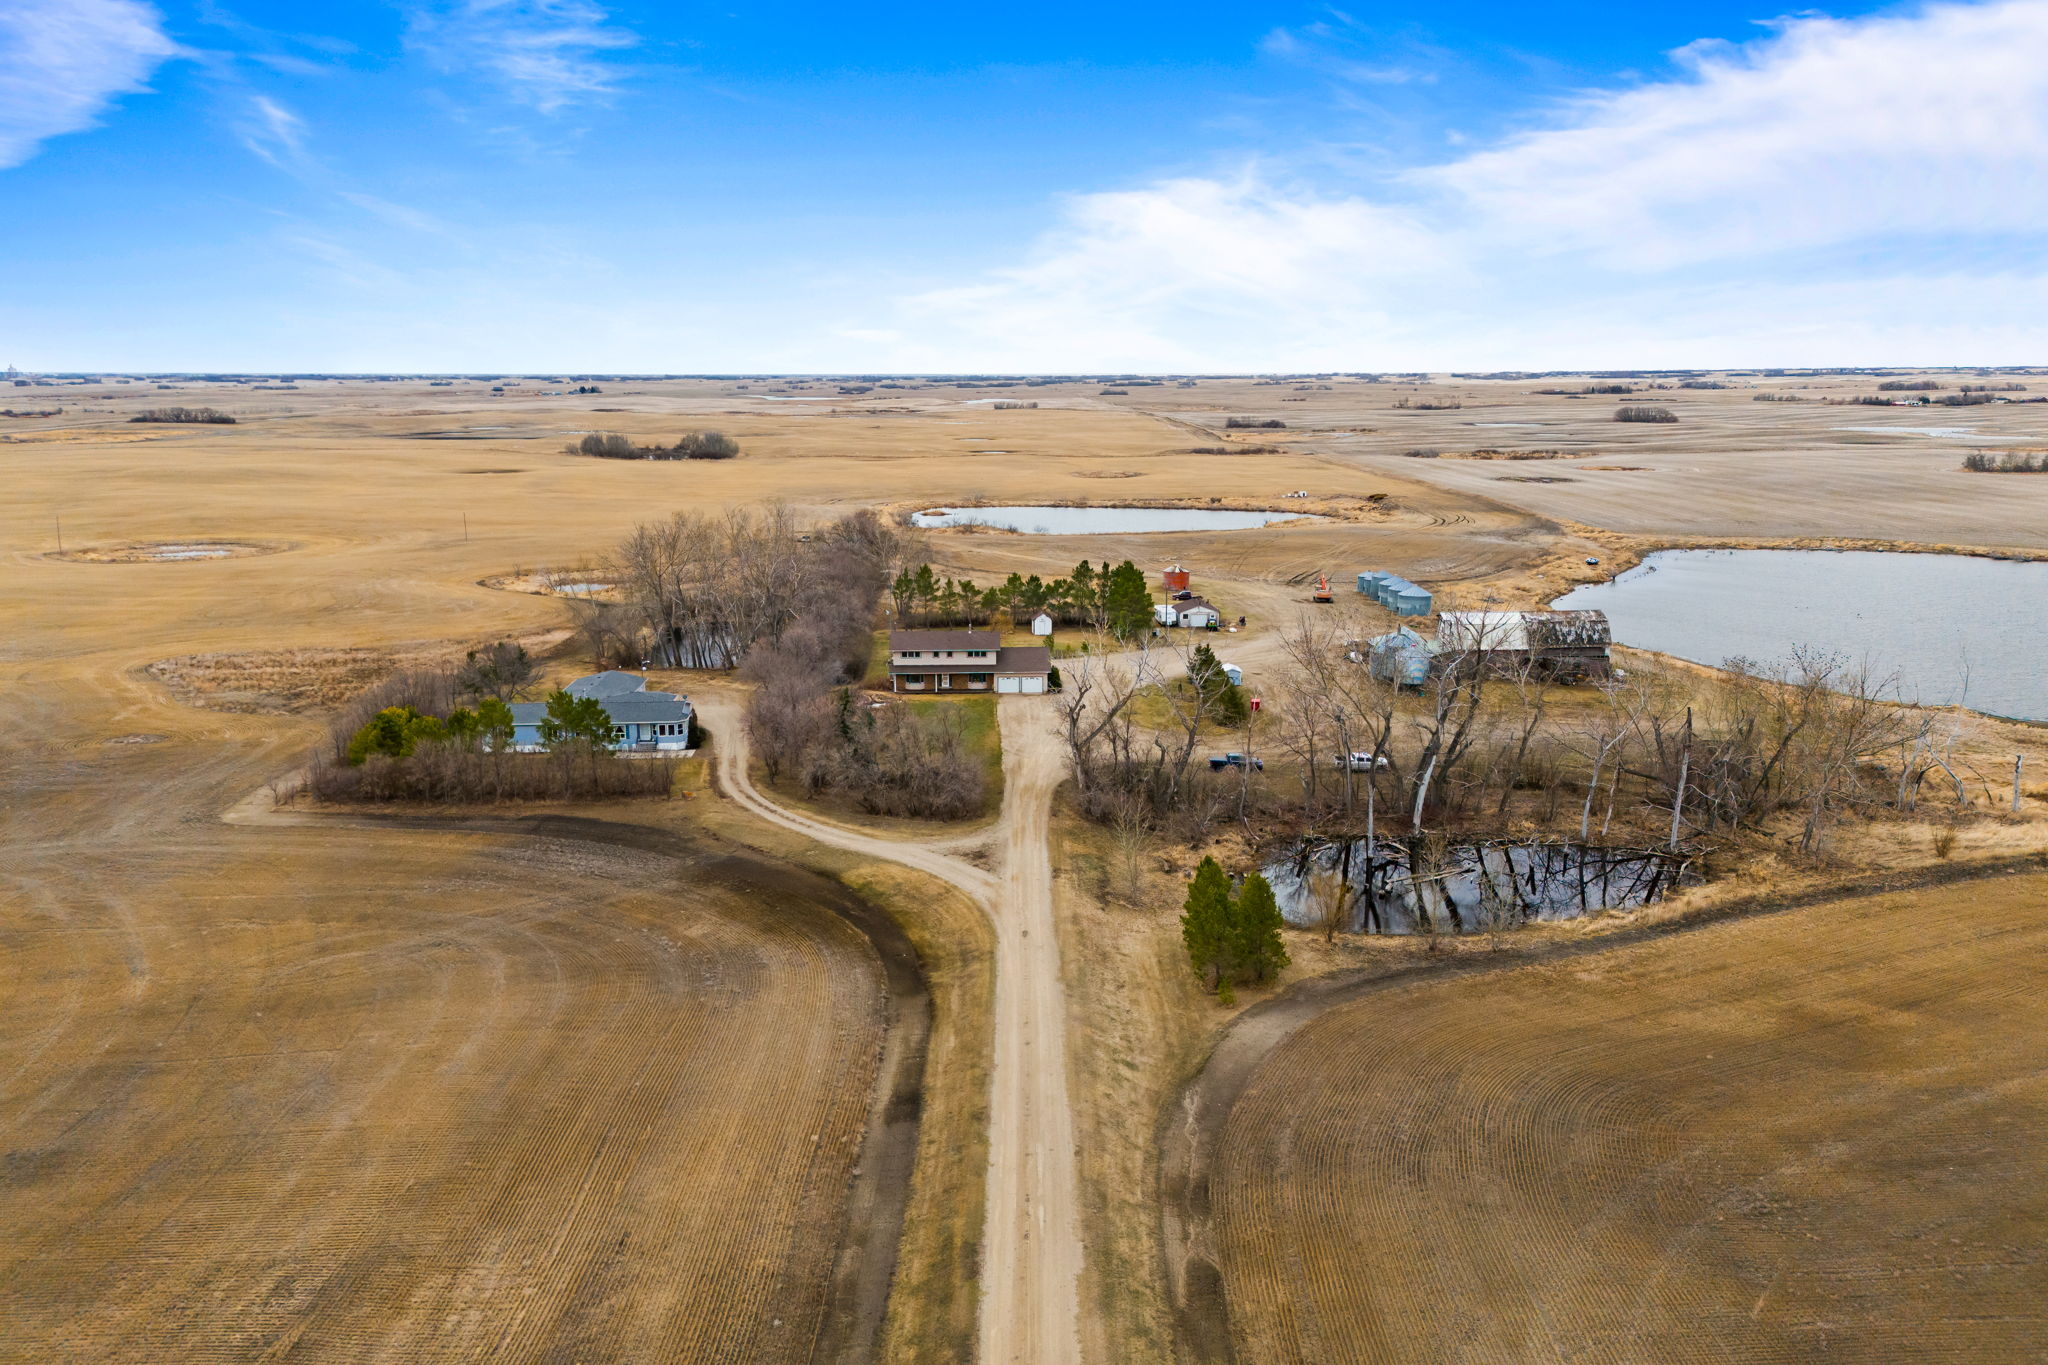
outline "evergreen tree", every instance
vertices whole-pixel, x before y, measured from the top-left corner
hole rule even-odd
[[[1193,970],[1207,984],[1213,979],[1220,982],[1229,965],[1232,911],[1229,880],[1213,857],[1204,857],[1190,884],[1181,921],[1184,942]]]
[[[1128,639],[1146,632],[1154,622],[1153,602],[1145,576],[1131,561],[1126,560],[1107,574],[1102,599],[1102,617],[1107,628],[1120,639]]]
[[[1229,680],[1229,676],[1208,645],[1204,644],[1196,647],[1190,658],[1188,681],[1196,689],[1205,718],[1219,724],[1233,727],[1243,724],[1249,714],[1248,704],[1240,688]]]
[[[1261,874],[1252,873],[1232,901],[1227,952],[1232,974],[1241,980],[1267,981],[1290,962],[1281,935],[1283,922],[1271,884]]]
[[[1092,565],[1084,559],[1078,563],[1069,580],[1071,598],[1078,613],[1093,617],[1098,604],[1098,597],[1095,572]]]
[[[514,732],[514,718],[509,706],[498,698],[485,698],[479,705],[476,712],[478,732],[486,748],[499,752],[510,748]]]
[[[539,726],[541,740],[551,751],[580,741],[608,750],[612,740],[612,721],[602,703],[595,698],[576,697],[559,688],[547,698],[546,713]]]

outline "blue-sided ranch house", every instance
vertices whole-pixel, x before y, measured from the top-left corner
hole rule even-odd
[[[623,752],[652,752],[681,751],[688,748],[693,708],[686,695],[647,690],[647,680],[639,675],[614,670],[578,678],[564,688],[573,696],[598,699],[613,723],[612,749]],[[537,751],[543,748],[540,727],[548,711],[544,702],[511,704],[514,726],[512,749],[519,751]]]

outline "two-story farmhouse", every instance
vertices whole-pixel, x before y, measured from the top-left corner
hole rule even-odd
[[[956,629],[952,630],[896,630],[890,632],[890,689],[901,692],[955,691],[1039,694],[1047,691],[1051,664],[1050,650],[1043,646],[1002,647],[999,633],[991,630]]]
[[[576,679],[563,688],[574,697],[598,699],[612,722],[612,748],[624,752],[669,752],[688,749],[693,708],[687,697],[669,692],[647,690],[647,680],[639,675],[612,670]],[[544,747],[539,729],[548,709],[544,702],[511,704],[514,723],[512,749],[533,752]]]

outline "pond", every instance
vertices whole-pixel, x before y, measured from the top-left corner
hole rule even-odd
[[[1714,666],[1734,657],[1777,662],[1801,647],[1837,654],[1880,677],[1895,676],[1900,699],[1931,705],[1961,704],[1989,714],[2048,722],[2048,563],[2003,561],[1971,556],[1856,551],[1686,550],[1658,552],[1609,583],[1580,587],[1556,601],[1558,608],[1604,610],[1618,642]]]
[[[986,526],[1027,533],[1054,535],[1248,529],[1285,521],[1321,520],[1315,517],[1289,511],[1182,508],[1014,506],[987,506],[955,509],[935,508],[913,514],[912,523],[920,527]]]
[[[1658,902],[1675,889],[1701,880],[1690,857],[1661,851],[1542,841],[1502,841],[1451,846],[1431,874],[1415,875],[1416,847],[1400,839],[1307,840],[1261,869],[1272,886],[1284,920],[1298,928],[1320,928],[1325,914],[1334,914],[1343,932],[1404,935],[1425,932],[1457,934],[1508,928],[1521,923],[1569,920],[1606,909],[1631,909]]]

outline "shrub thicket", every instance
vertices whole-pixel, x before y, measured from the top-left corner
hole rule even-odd
[[[1963,469],[1973,472],[2008,473],[2048,473],[2048,453],[2002,452],[1974,451],[1965,455]]]
[[[1675,423],[1679,421],[1676,412],[1666,407],[1646,405],[1623,405],[1616,410],[1614,420],[1620,422],[1649,423]]]
[[[741,449],[734,439],[719,431],[700,431],[682,434],[672,446],[637,444],[629,437],[615,433],[589,433],[567,452],[600,458],[653,460],[726,459],[737,457]]]

